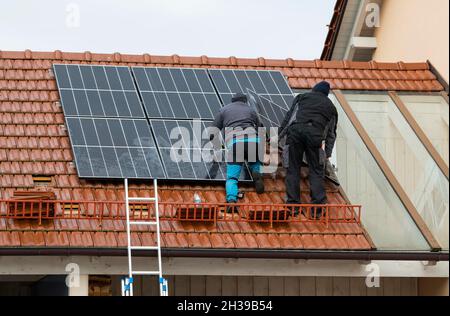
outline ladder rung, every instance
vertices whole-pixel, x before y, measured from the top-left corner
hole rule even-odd
[[[150,222],[146,221],[129,221],[130,225],[156,225],[159,223],[152,221]]]
[[[133,250],[158,250],[158,246],[131,246],[130,249]]]
[[[140,197],[129,197],[128,200],[131,201],[156,201],[156,198]]]
[[[158,271],[132,271],[132,274],[139,275],[158,275],[161,273]]]

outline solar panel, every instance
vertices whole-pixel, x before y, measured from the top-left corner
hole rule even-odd
[[[169,120],[151,120],[150,123],[154,131],[156,140],[168,178],[169,179],[204,180],[226,180],[226,174],[225,149],[220,149],[215,153],[212,146],[208,147],[209,139],[209,135],[206,131],[211,122],[205,121]],[[245,181],[251,180],[250,174],[247,168],[243,168],[240,180]],[[216,162],[213,158],[215,154],[219,158]]]
[[[61,98],[61,102],[65,116],[90,117],[113,117],[136,118],[145,118],[145,114],[141,105],[137,91],[129,68],[124,66],[79,65],[54,64],[54,71]]]
[[[129,68],[118,66],[86,65],[67,65],[55,64],[54,69],[73,151],[78,174],[80,178],[140,178],[145,179],[166,177],[156,146]]]
[[[66,119],[74,153],[79,176],[86,178],[140,178],[144,179],[153,178],[165,178],[165,174],[147,120],[139,119],[95,118],[67,117]]]
[[[232,95],[239,92],[246,93],[247,89],[248,89],[278,105],[280,108],[288,110],[289,109],[294,98],[291,90],[281,72],[277,71],[249,70],[217,69],[208,69],[209,73],[216,88],[222,100],[223,104],[227,104],[231,102]],[[277,122],[277,117],[270,117],[271,121]]]
[[[139,67],[132,67],[132,71],[136,80],[137,86],[149,118],[197,119],[212,119],[222,106],[206,70],[204,69],[180,68],[161,68]]]
[[[274,103],[268,99],[257,94],[249,89],[247,89],[247,94],[249,97],[249,103],[255,110],[258,113],[260,120],[266,128],[277,127],[281,126],[281,124],[287,112],[287,110]]]

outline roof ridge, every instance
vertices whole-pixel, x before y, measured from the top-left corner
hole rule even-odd
[[[267,59],[263,57],[253,58],[241,58],[233,56],[227,57],[210,57],[205,55],[199,56],[180,56],[176,54],[170,55],[151,55],[147,53],[141,54],[123,54],[118,52],[112,53],[93,53],[89,51],[81,52],[64,52],[57,50],[52,52],[46,51],[32,51],[28,49],[23,51],[4,51],[0,50],[0,59],[51,60],[92,61],[104,62],[127,63],[170,64],[224,66],[241,66],[264,67],[299,68],[348,69],[368,69],[391,70],[429,70],[429,64],[426,62],[379,62],[375,61],[365,62],[357,62],[345,60],[337,60],[327,61],[318,59],[312,60],[297,60],[292,58],[280,59]]]

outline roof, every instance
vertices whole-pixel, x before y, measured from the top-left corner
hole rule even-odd
[[[151,66],[172,67],[234,68],[251,69],[273,69],[282,71],[288,78],[289,85],[294,89],[309,89],[320,80],[328,80],[333,89],[352,90],[375,90],[384,91],[388,90],[405,91],[442,91],[443,87],[431,71],[428,63],[406,63],[402,62],[390,63],[372,61],[368,62],[336,61],[282,59],[248,58],[238,58],[234,57],[222,58],[204,56],[196,57],[185,57],[176,55],[168,56],[158,56],[146,54],[140,55],[129,55],[117,53],[111,54],[97,54],[89,52],[79,53],[65,53],[60,51],[50,52],[33,52],[29,50],[18,52],[0,51],[0,85],[2,92],[0,96],[0,101],[58,101],[58,96],[54,79],[49,71],[53,63],[83,63]],[[22,84],[28,82],[27,86]]]
[[[355,0],[337,0],[335,6],[332,18],[330,23],[328,33],[326,38],[321,56],[321,60],[333,60],[350,59],[354,61],[369,61],[373,59],[375,48],[371,47],[355,47],[349,51],[353,46],[349,47],[353,37],[374,37],[376,28],[368,26],[363,22],[366,16],[366,6],[369,1]],[[369,4],[377,5],[382,8],[384,0],[371,0]]]
[[[337,39],[339,32],[340,26],[341,26],[346,9],[347,8],[348,0],[337,0],[334,9],[333,15],[330,23],[328,26],[329,30],[327,36],[325,40],[324,47],[321,56],[321,60],[331,60],[332,58],[333,52]]]
[[[311,88],[318,80],[328,79],[336,89],[441,91],[442,87],[428,68],[428,63],[359,63],[340,61],[327,62],[318,60],[312,61],[259,59],[196,57],[109,54],[48,52],[32,52],[28,50],[21,52],[0,51],[0,199],[6,199],[12,196],[15,190],[36,190],[32,175],[53,175],[50,187],[59,200],[124,201],[123,184],[114,182],[86,181],[78,178],[66,129],[62,108],[58,105],[59,95],[51,68],[53,63],[82,63],[120,65],[141,65],[146,66],[275,69],[280,70],[288,77],[291,88],[298,89]],[[168,222],[162,221],[162,245],[169,248],[294,249],[360,250],[372,249],[373,245],[364,229],[357,223],[298,223],[269,226],[264,224],[226,222],[216,225],[206,223]],[[0,247],[49,247],[105,248],[124,247],[126,239],[123,222],[105,220],[57,219],[39,224],[35,221],[0,218]],[[165,184],[158,189],[163,202],[190,202],[195,191],[209,202],[225,201],[224,185],[210,186]],[[265,179],[267,193],[258,195],[248,188],[244,203],[284,203],[284,181],[280,177],[274,180]],[[346,199],[334,185],[327,183],[327,194],[330,204],[346,204]],[[155,237],[150,228],[137,227],[133,238],[140,245]],[[130,196],[149,196],[152,187],[143,183],[130,184]],[[307,176],[307,170],[302,170],[302,181],[303,203],[309,203]],[[0,211],[3,215],[7,210],[3,207]]]

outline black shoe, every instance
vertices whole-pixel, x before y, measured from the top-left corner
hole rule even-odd
[[[264,187],[264,183],[263,176],[258,172],[252,172],[252,177],[254,182],[255,188],[257,193],[260,194],[264,193],[265,189]]]
[[[315,219],[318,220],[322,218],[324,215],[325,217],[326,211],[321,207],[319,207],[315,209],[315,213],[314,215],[314,210],[311,210],[312,214],[311,215],[311,219]]]
[[[228,205],[227,208],[226,212],[229,214],[238,213],[239,211],[239,210],[238,206],[232,205]],[[236,201],[235,201],[231,201],[227,203],[232,204],[236,203]]]
[[[309,215],[307,211],[307,208],[303,207],[302,206],[301,213],[302,215],[307,218],[309,217]]]
[[[301,209],[301,213],[306,219],[311,220],[320,219],[320,213],[319,209],[316,210],[316,214],[314,217],[314,209],[312,208],[306,207],[302,207]]]
[[[291,207],[288,207],[289,212],[291,213],[293,217],[297,217],[299,215],[300,211],[300,207],[296,206],[296,207],[289,206]]]

